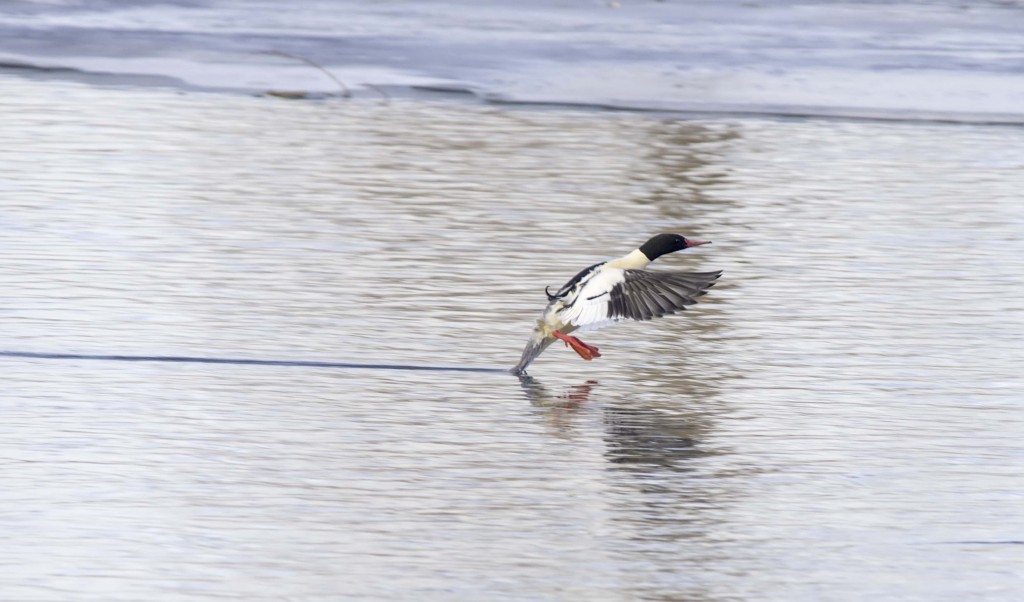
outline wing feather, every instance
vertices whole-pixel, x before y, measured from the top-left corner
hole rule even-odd
[[[649,272],[641,270],[626,270],[625,278],[620,286],[621,290],[612,290],[612,296],[621,295],[628,301],[638,295],[655,300],[657,304],[654,308],[649,304],[636,304],[632,314],[641,313],[644,320],[683,310],[688,305],[696,304],[696,298],[706,293],[707,289],[714,285],[721,272],[682,273],[678,272]]]
[[[688,273],[676,272],[652,272],[641,270],[606,268],[589,280],[571,303],[560,312],[560,317],[563,322],[584,330],[591,330],[624,320],[642,321],[678,312],[697,302],[697,297],[704,295],[720,276],[721,271]]]

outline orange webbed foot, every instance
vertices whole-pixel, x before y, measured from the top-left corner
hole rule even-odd
[[[574,351],[584,360],[589,361],[595,358],[601,357],[598,347],[587,344],[573,336],[566,335],[556,330],[551,334],[565,343],[567,347],[571,346]]]

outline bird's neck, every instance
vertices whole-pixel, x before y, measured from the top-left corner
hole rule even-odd
[[[641,269],[647,266],[651,261],[645,254],[637,249],[622,257],[611,261],[606,264],[607,267],[626,269]]]

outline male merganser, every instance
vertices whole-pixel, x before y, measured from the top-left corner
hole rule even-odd
[[[529,364],[557,339],[570,346],[586,361],[601,356],[597,348],[567,334],[579,329],[592,330],[628,319],[641,321],[673,313],[697,302],[695,298],[704,295],[721,275],[721,271],[693,273],[646,271],[642,269],[662,255],[710,243],[710,241],[691,240],[677,234],[657,234],[637,249],[618,259],[599,263],[582,270],[554,293],[545,288],[549,302],[512,373],[522,375]]]

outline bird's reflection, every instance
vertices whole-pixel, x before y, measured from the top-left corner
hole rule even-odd
[[[693,469],[691,461],[709,454],[700,444],[706,432],[706,425],[691,415],[668,415],[655,410],[618,405],[604,407],[604,420],[606,427],[605,441],[607,445],[606,458],[612,464],[629,465],[637,471],[658,470],[688,471]]]
[[[566,436],[571,433],[574,427],[575,417],[579,411],[590,399],[591,393],[600,383],[595,380],[589,380],[581,384],[564,387],[552,391],[537,380],[529,375],[524,374],[519,376],[521,386],[528,401],[533,406],[539,410],[546,423],[553,433],[559,436]]]
[[[611,464],[632,466],[635,470],[688,470],[688,461],[709,454],[700,444],[709,427],[698,413],[666,413],[662,407],[634,406],[621,400],[610,400],[599,408],[605,428],[606,458]],[[573,430],[578,416],[600,384],[597,380],[588,380],[580,384],[550,389],[531,376],[521,375],[520,384],[528,401],[541,411],[546,423],[556,434],[565,435]]]
[[[554,393],[534,378],[526,374],[519,376],[521,386],[531,404],[537,407],[561,407],[574,408],[583,404],[589,400],[591,392],[600,383],[592,379],[578,385],[574,385],[560,389]]]
[[[606,455],[609,462],[616,464],[656,467],[673,467],[685,469],[687,460],[708,454],[698,445],[709,427],[698,413],[666,413],[663,408],[646,406],[632,406],[622,400],[616,400],[600,406],[605,427]],[[585,406],[600,383],[593,379],[580,384],[555,388],[549,388],[530,375],[520,375],[520,385],[528,401],[536,408],[541,409],[546,422],[561,435],[573,429],[575,417]]]
[[[636,537],[654,540],[669,541],[701,536],[713,527],[714,520],[707,510],[727,503],[733,493],[716,477],[729,478],[728,471],[722,472],[714,458],[730,452],[712,439],[718,403],[714,398],[716,389],[698,376],[681,371],[648,367],[633,375],[648,376],[633,381],[635,387],[630,394],[618,394],[613,384],[601,389],[594,379],[573,386],[547,387],[534,378],[525,375],[519,380],[526,397],[542,417],[550,435],[570,439],[593,436],[594,419],[599,418],[609,486],[622,494],[609,499],[619,524],[635,531]]]

